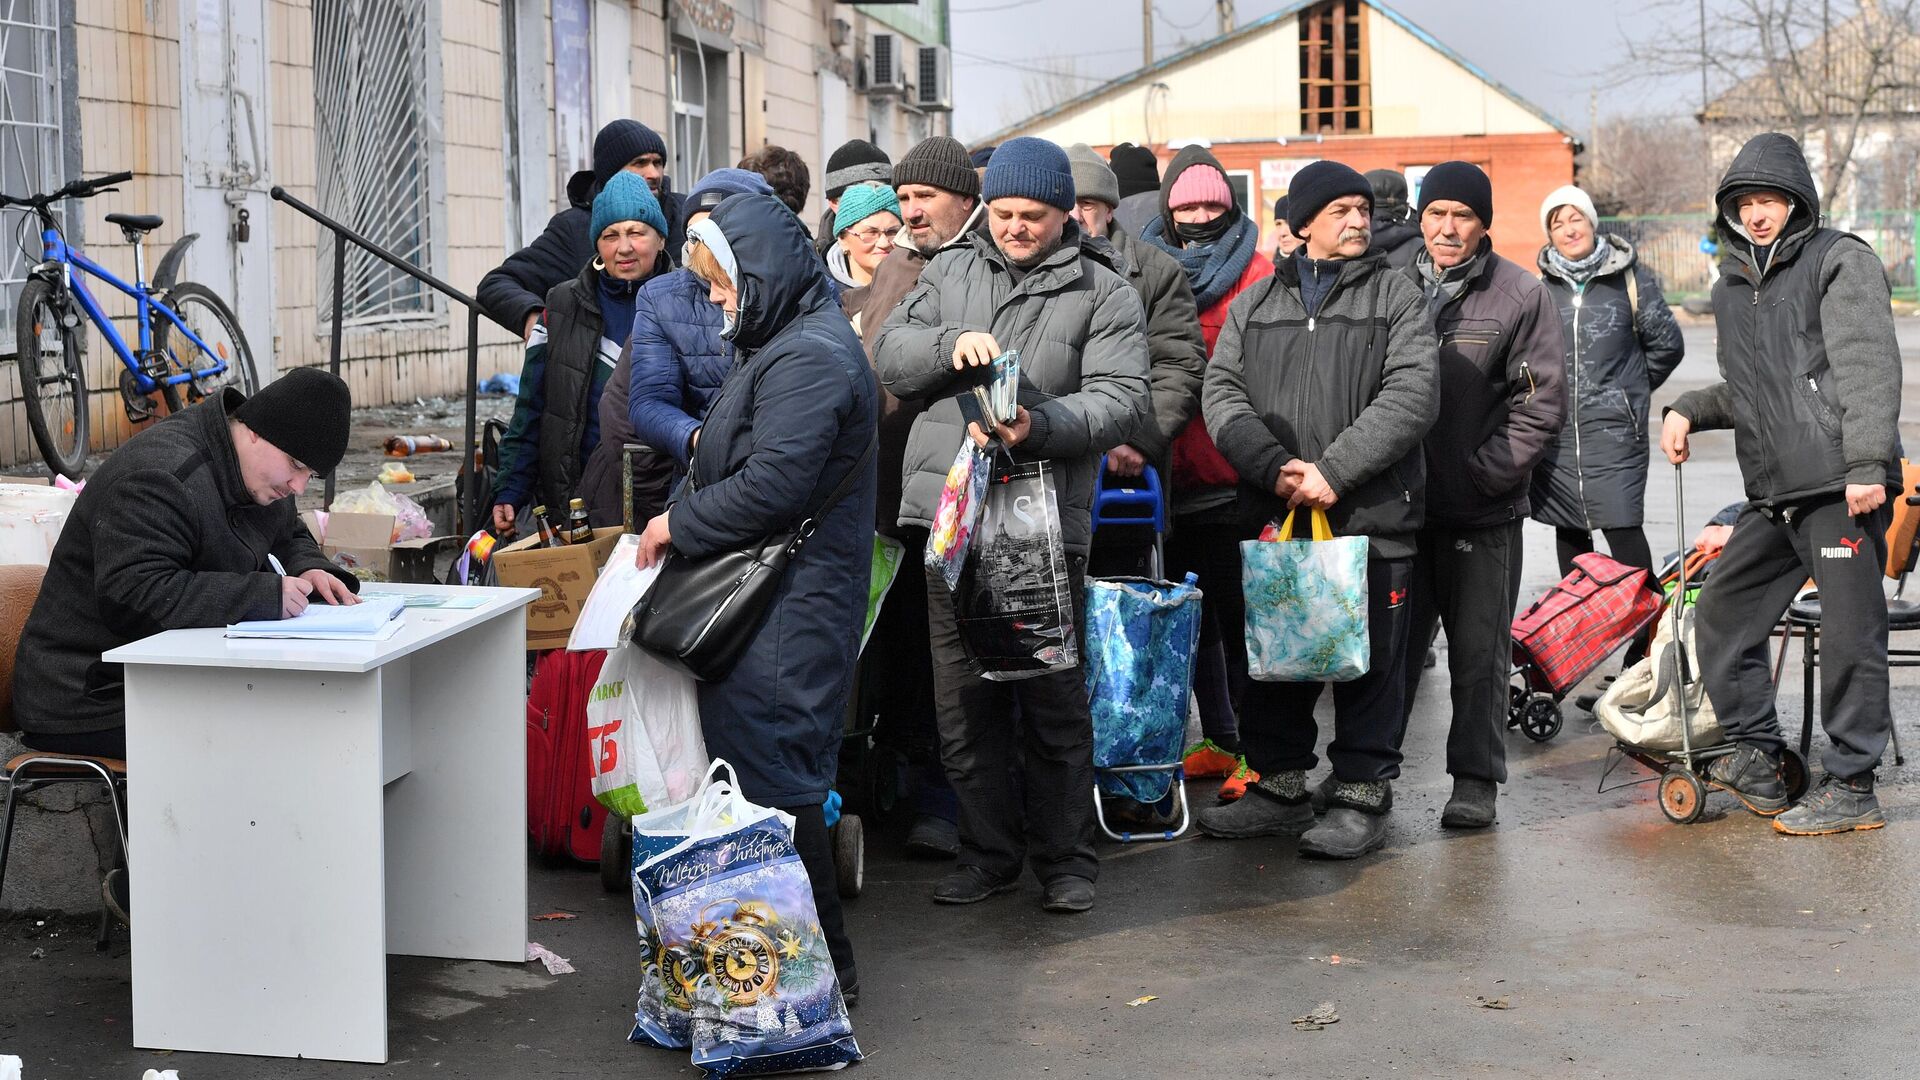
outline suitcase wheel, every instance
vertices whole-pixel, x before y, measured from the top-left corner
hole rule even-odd
[[[1704,807],[1706,791],[1703,783],[1695,774],[1677,765],[1670,768],[1660,779],[1658,792],[1661,811],[1668,819],[1677,824],[1690,824],[1700,817]]]
[[[1536,742],[1545,742],[1551,740],[1563,729],[1563,717],[1559,703],[1547,694],[1535,694],[1527,702],[1520,716],[1520,728],[1527,737]]]
[[[623,815],[610,813],[606,817],[603,829],[599,864],[601,883],[607,893],[619,893],[629,890],[632,855],[632,822]]]
[[[864,885],[864,829],[860,816],[848,814],[843,816],[830,832],[836,865],[838,892],[842,898],[850,899],[860,896]]]

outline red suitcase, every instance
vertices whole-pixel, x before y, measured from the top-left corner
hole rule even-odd
[[[571,652],[555,649],[538,658],[527,699],[528,830],[534,849],[544,856],[567,856],[587,864],[599,864],[606,809],[592,796],[586,712],[587,699],[607,655],[603,651]]]
[[[1513,658],[1531,690],[1556,695],[1564,694],[1642,630],[1660,612],[1662,597],[1651,588],[1651,575],[1644,569],[1628,567],[1596,551],[1575,556],[1573,571],[1515,619],[1512,625]]]

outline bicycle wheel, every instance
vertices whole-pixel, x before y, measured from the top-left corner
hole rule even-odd
[[[49,282],[35,278],[26,283],[20,294],[16,320],[17,361],[28,425],[49,469],[73,480],[84,474],[89,442],[85,373],[81,356],[80,327],[68,328],[61,317],[70,310],[66,296]]]
[[[251,352],[237,319],[226,303],[212,289],[197,283],[185,282],[175,285],[166,295],[166,303],[201,342],[228,365],[221,374],[206,376],[184,384],[162,386],[170,411],[190,406],[231,386],[250,396],[258,390],[258,377]],[[166,358],[171,374],[208,367],[208,358],[189,338],[175,333],[175,327],[165,316],[155,313],[155,352]],[[184,401],[179,391],[183,385],[187,390]]]

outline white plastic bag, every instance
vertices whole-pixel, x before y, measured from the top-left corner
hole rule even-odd
[[[0,1080],[21,1080],[23,1065],[21,1057],[11,1055],[0,1055]]]
[[[1594,712],[1604,728],[1621,743],[1649,750],[1672,752],[1682,750],[1679,679],[1670,614],[1663,614],[1658,620],[1655,635],[1649,654],[1622,673],[1595,704]],[[1698,653],[1694,646],[1694,608],[1687,605],[1682,614],[1682,635],[1692,681],[1684,688],[1690,745],[1697,748],[1719,745],[1727,740],[1700,677]]]
[[[709,765],[698,713],[696,682],[629,643],[609,652],[587,701],[587,717],[592,789],[597,799],[613,813],[629,816],[688,800],[694,796]]]

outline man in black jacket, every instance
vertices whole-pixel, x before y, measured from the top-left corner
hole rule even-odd
[[[140,433],[114,452],[81,492],[53,550],[37,601],[23,629],[15,666],[14,711],[26,744],[42,751],[123,757],[126,750],[121,666],[101,661],[101,653],[166,630],[292,617],[313,601],[356,603],[357,579],[331,565],[298,517],[293,503],[312,477],[333,471],[345,451],[351,418],[348,388],[339,378],[316,368],[296,368],[249,399],[232,388]]]
[[[1419,536],[1412,590],[1412,640],[1425,646],[1437,621],[1446,631],[1453,708],[1446,763],[1455,785],[1440,819],[1444,828],[1482,828],[1494,823],[1497,785],[1506,781],[1504,744],[1510,675],[1511,625],[1520,587],[1522,535],[1532,471],[1564,419],[1564,356],[1559,315],[1547,290],[1530,272],[1493,252],[1488,234],[1493,212],[1491,182],[1477,166],[1457,161],[1434,166],[1421,185],[1419,220],[1425,244],[1409,274],[1427,295],[1439,342],[1439,418],[1425,439],[1428,480],[1426,524]],[[1423,666],[1409,663],[1404,708],[1410,718]]]
[[[1412,211],[1408,204],[1408,188],[1404,174],[1394,169],[1375,169],[1367,172],[1365,176],[1374,194],[1369,254],[1383,254],[1389,266],[1399,269],[1410,267],[1423,247],[1422,232],[1412,219]]]
[[[474,293],[488,317],[526,341],[545,308],[545,297],[555,287],[576,277],[594,256],[594,244],[589,232],[593,198],[613,175],[625,169],[646,178],[669,224],[666,252],[676,266],[685,240],[684,216],[665,169],[666,148],[661,136],[636,120],[622,119],[609,122],[595,137],[592,171],[577,171],[567,183],[568,207],[555,214],[541,235],[482,278]]]
[[[1856,237],[1820,227],[1818,193],[1799,145],[1782,133],[1756,135],[1742,148],[1720,184],[1715,200],[1727,240],[1713,298],[1722,382],[1680,396],[1665,414],[1661,447],[1676,465],[1687,460],[1691,431],[1731,428],[1748,501],[1699,601],[1697,625],[1700,672],[1722,728],[1738,743],[1735,753],[1712,761],[1707,779],[1787,834],[1809,835],[1880,828],[1886,823],[1874,793],[1874,773],[1891,733],[1887,648],[1888,614],[1880,576],[1887,559],[1888,499],[1902,488],[1898,426],[1903,374],[1884,267],[1870,246]],[[1829,738],[1823,784],[1792,809],[1781,772],[1783,747],[1768,659],[1768,635],[1810,574],[1819,589],[1822,724]]]

